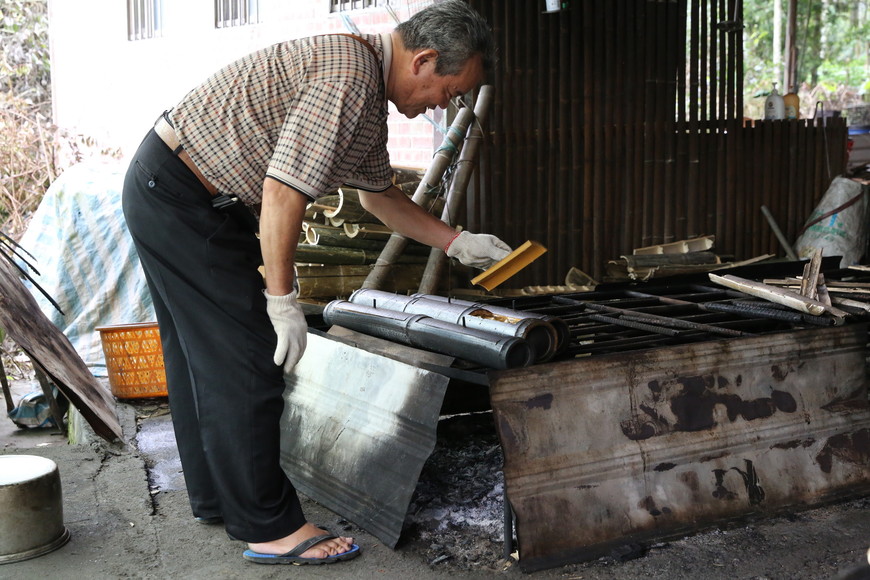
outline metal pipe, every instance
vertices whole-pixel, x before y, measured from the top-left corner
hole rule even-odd
[[[520,310],[489,304],[469,301],[436,295],[426,295],[429,299],[459,304],[470,307],[482,308],[487,310],[498,316],[506,317],[510,319],[517,319],[536,318],[544,321],[550,324],[556,332],[556,344],[554,347],[555,354],[562,352],[567,346],[570,339],[570,332],[568,324],[562,319],[555,316]]]
[[[515,337],[508,337],[477,329],[469,328],[422,315],[370,307],[345,301],[332,301],[324,307],[323,318],[327,324],[340,326],[396,342],[456,357],[495,369],[506,369],[527,366],[533,362],[532,349],[525,340]]]
[[[411,314],[419,314],[468,328],[481,330],[504,336],[514,336],[526,340],[531,348],[535,362],[543,362],[550,359],[554,355],[558,341],[558,336],[554,327],[539,317],[513,317],[496,314],[485,306],[471,303],[459,303],[424,294],[408,296],[370,289],[359,289],[349,296],[348,302],[373,308],[389,310]]]

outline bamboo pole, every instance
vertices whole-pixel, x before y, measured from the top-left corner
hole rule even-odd
[[[370,271],[370,266],[339,265],[335,266],[298,266],[299,298],[324,297],[345,297],[361,287]],[[413,291],[419,283],[423,269],[423,264],[411,264],[389,270],[382,280],[384,290],[394,292],[406,292]]]
[[[419,204],[425,197],[427,192],[438,187],[438,183],[446,170],[453,160],[461,144],[469,125],[474,117],[474,112],[467,108],[461,108],[435,154],[429,168],[412,198],[414,202]],[[391,268],[408,243],[408,239],[397,233],[393,233],[371,271],[366,278],[362,287],[380,289]]]
[[[347,265],[366,265],[374,263],[380,254],[380,250],[334,246],[301,244],[296,247],[295,263],[304,264]],[[426,256],[410,254],[399,256],[399,263],[425,263]]]
[[[451,182],[446,204],[441,215],[441,220],[451,226],[456,227],[455,218],[464,203],[468,184],[475,169],[477,156],[483,139],[482,124],[486,121],[488,112],[492,101],[492,85],[486,85],[481,88],[474,109],[476,121],[469,132],[459,157],[457,169]],[[427,294],[434,294],[443,275],[444,268],[447,262],[446,255],[441,248],[432,248],[429,257],[421,282],[419,292]]]

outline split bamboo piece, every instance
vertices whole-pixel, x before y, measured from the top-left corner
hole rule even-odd
[[[709,250],[713,247],[715,239],[714,235],[710,235],[668,243],[636,248],[633,251],[633,255],[668,254],[677,253],[688,253]]]
[[[848,313],[831,306],[827,306],[821,302],[803,296],[796,292],[745,279],[731,275],[719,276],[712,273],[708,273],[710,280],[717,284],[777,303],[799,311],[818,316],[827,312],[837,317],[844,317]]]
[[[472,279],[472,284],[481,286],[490,291],[505,281],[530,264],[547,251],[545,247],[538,243],[530,240],[521,245],[507,256],[476,277]]]

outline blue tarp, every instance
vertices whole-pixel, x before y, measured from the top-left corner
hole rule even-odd
[[[21,246],[35,257],[31,260],[39,274],[30,272],[39,285],[59,304],[65,315],[60,314],[34,286],[27,284],[43,312],[67,337],[95,377],[107,375],[98,326],[155,321],[153,305],[133,243],[126,226],[121,207],[121,190],[127,162],[99,160],[83,163],[69,168],[51,184],[20,242]]]

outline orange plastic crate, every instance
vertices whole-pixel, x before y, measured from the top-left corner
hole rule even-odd
[[[139,323],[96,327],[100,334],[112,394],[119,399],[159,397],[168,396],[161,343],[157,323]]]

